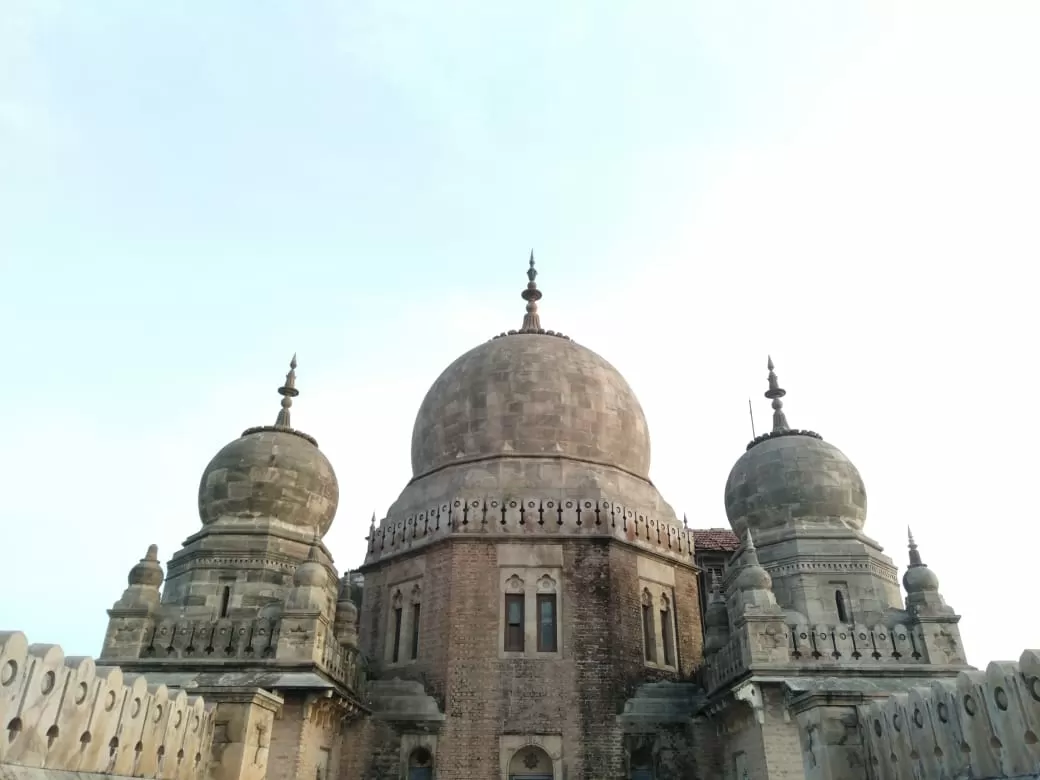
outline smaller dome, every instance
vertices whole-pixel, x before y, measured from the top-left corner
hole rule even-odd
[[[909,567],[904,574],[902,581],[905,589],[907,593],[939,592],[939,581],[937,575],[928,567],[924,565]]]
[[[128,585],[133,586],[144,586],[159,589],[164,579],[164,573],[158,561],[158,547],[154,544],[149,546],[145,557],[132,567],[128,575]]]
[[[745,547],[742,557],[744,563],[733,582],[733,587],[740,592],[745,592],[761,590],[772,590],[772,580],[770,575],[761,565],[750,532],[745,534]]]
[[[939,589],[939,581],[937,576],[923,561],[912,532],[908,528],[908,542],[910,563],[903,577],[902,581],[907,594],[920,593],[936,593]]]
[[[244,519],[268,517],[324,536],[331,526],[338,506],[339,487],[332,465],[309,436],[291,429],[266,427],[247,430],[242,437],[224,447],[209,463],[201,477],[198,501],[201,520],[205,526],[227,518]]]
[[[322,537],[330,528],[338,505],[339,487],[332,465],[319,449],[315,439],[290,427],[290,406],[298,391],[295,386],[296,359],[294,355],[285,385],[278,389],[283,398],[275,425],[251,428],[218,452],[204,470],[199,487],[198,503],[201,522],[207,525],[225,520],[271,518]]]
[[[731,469],[725,488],[725,501],[727,516],[735,533],[742,537],[748,528],[756,532],[787,526],[818,525],[842,526],[855,531],[862,530],[866,519],[867,499],[862,477],[852,462],[839,450],[811,431],[789,429],[780,400],[786,392],[779,388],[771,359],[769,365],[769,389],[765,396],[773,400],[773,430],[755,439]]]
[[[756,590],[770,590],[772,586],[772,581],[768,572],[757,562],[744,566],[737,576],[734,581],[734,587],[741,592],[746,592]]]
[[[318,548],[315,544],[310,549],[308,559],[296,568],[293,581],[295,587],[325,587],[328,583],[328,574],[319,557]]]

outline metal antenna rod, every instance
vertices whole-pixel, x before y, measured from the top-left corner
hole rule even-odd
[[[752,434],[752,439],[756,438],[754,419],[752,402],[749,397],[749,412],[751,420]]]

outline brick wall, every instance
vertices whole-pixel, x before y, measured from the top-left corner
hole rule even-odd
[[[460,539],[424,549],[423,605],[419,661],[384,670],[384,676],[419,679],[442,706],[447,717],[439,736],[436,763],[438,776],[455,780],[486,780],[500,776],[499,738],[503,735],[560,734],[567,780],[611,780],[624,778],[623,739],[615,718],[639,682],[670,677],[669,673],[644,667],[636,556],[647,554],[605,539],[555,540],[549,541],[562,547],[564,559],[560,635],[562,659],[499,658],[500,590],[498,540]],[[683,672],[690,673],[701,661],[701,636],[697,579],[694,572],[676,567],[674,594],[678,625],[676,635],[677,653]],[[386,590],[408,565],[396,561],[367,572],[361,619],[362,648],[371,658],[382,658],[386,630]],[[400,777],[395,737],[383,727],[348,740],[351,752],[363,751],[372,755],[366,766],[365,780]],[[346,757],[343,766],[355,766],[357,759]]]

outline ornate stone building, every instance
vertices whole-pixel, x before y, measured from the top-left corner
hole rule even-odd
[[[162,569],[154,545],[130,571],[127,589],[112,607],[99,659],[65,658],[56,646],[30,645],[18,632],[0,635],[0,778],[37,777],[55,770],[126,776],[228,780],[601,780],[685,778],[746,780],[1040,777],[1040,655],[1028,650],[1018,664],[994,663],[984,673],[966,665],[954,613],[912,539],[901,590],[895,563],[865,534],[866,492],[856,466],[818,434],[789,427],[771,360],[766,395],[773,402],[773,426],[737,459],[724,489],[729,529],[690,530],[649,480],[650,439],[642,409],[623,377],[598,354],[541,325],[532,256],[523,324],[461,355],[434,381],[417,415],[411,446],[413,474],[383,520],[373,517],[364,565],[341,579],[323,539],[335,517],[339,491],[333,468],[312,437],[293,428],[289,412],[297,390],[294,357],[275,425],[249,429],[214,456],[198,488],[201,525]]]

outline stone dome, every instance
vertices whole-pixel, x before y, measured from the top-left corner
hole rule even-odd
[[[338,505],[339,489],[333,467],[312,438],[290,428],[275,426],[251,429],[219,451],[204,470],[200,483],[198,500],[200,517],[204,526],[228,519],[270,518],[323,537],[331,526]]]
[[[861,531],[866,519],[866,495],[863,481],[857,469],[843,453],[813,431],[791,429],[782,408],[786,390],[781,388],[770,356],[767,362],[768,388],[764,395],[773,403],[773,429],[752,441],[733,467],[727,479],[725,490],[725,503],[728,519],[735,533],[742,539],[749,529],[756,535],[760,532],[783,527],[812,525]]]
[[[162,584],[164,577],[163,571],[158,561],[158,546],[153,544],[149,546],[145,557],[132,567],[128,575],[128,586],[144,586],[158,589]]]
[[[909,565],[903,576],[902,581],[907,594],[928,593],[937,593],[939,589],[939,580],[937,576],[923,561],[912,532],[908,530],[908,541],[910,560]]]
[[[453,464],[502,456],[557,458],[596,463],[616,467],[646,480],[650,464],[650,442],[644,412],[630,387],[617,370],[599,355],[556,333],[534,330],[509,333],[480,345],[455,360],[432,385],[420,407],[413,430],[411,455],[414,479]]]
[[[320,538],[329,530],[338,506],[339,486],[332,465],[319,449],[315,439],[291,427],[290,411],[293,399],[300,394],[295,385],[297,358],[293,355],[284,385],[277,389],[282,399],[275,425],[251,428],[217,453],[205,469],[200,482],[198,501],[200,516],[204,525],[225,521],[270,518]]]
[[[749,528],[755,533],[789,525],[840,525],[859,532],[866,520],[867,499],[863,481],[857,469],[840,450],[808,432],[792,431],[757,441],[739,458],[729,474],[725,489],[726,512],[732,528],[739,537]]]

